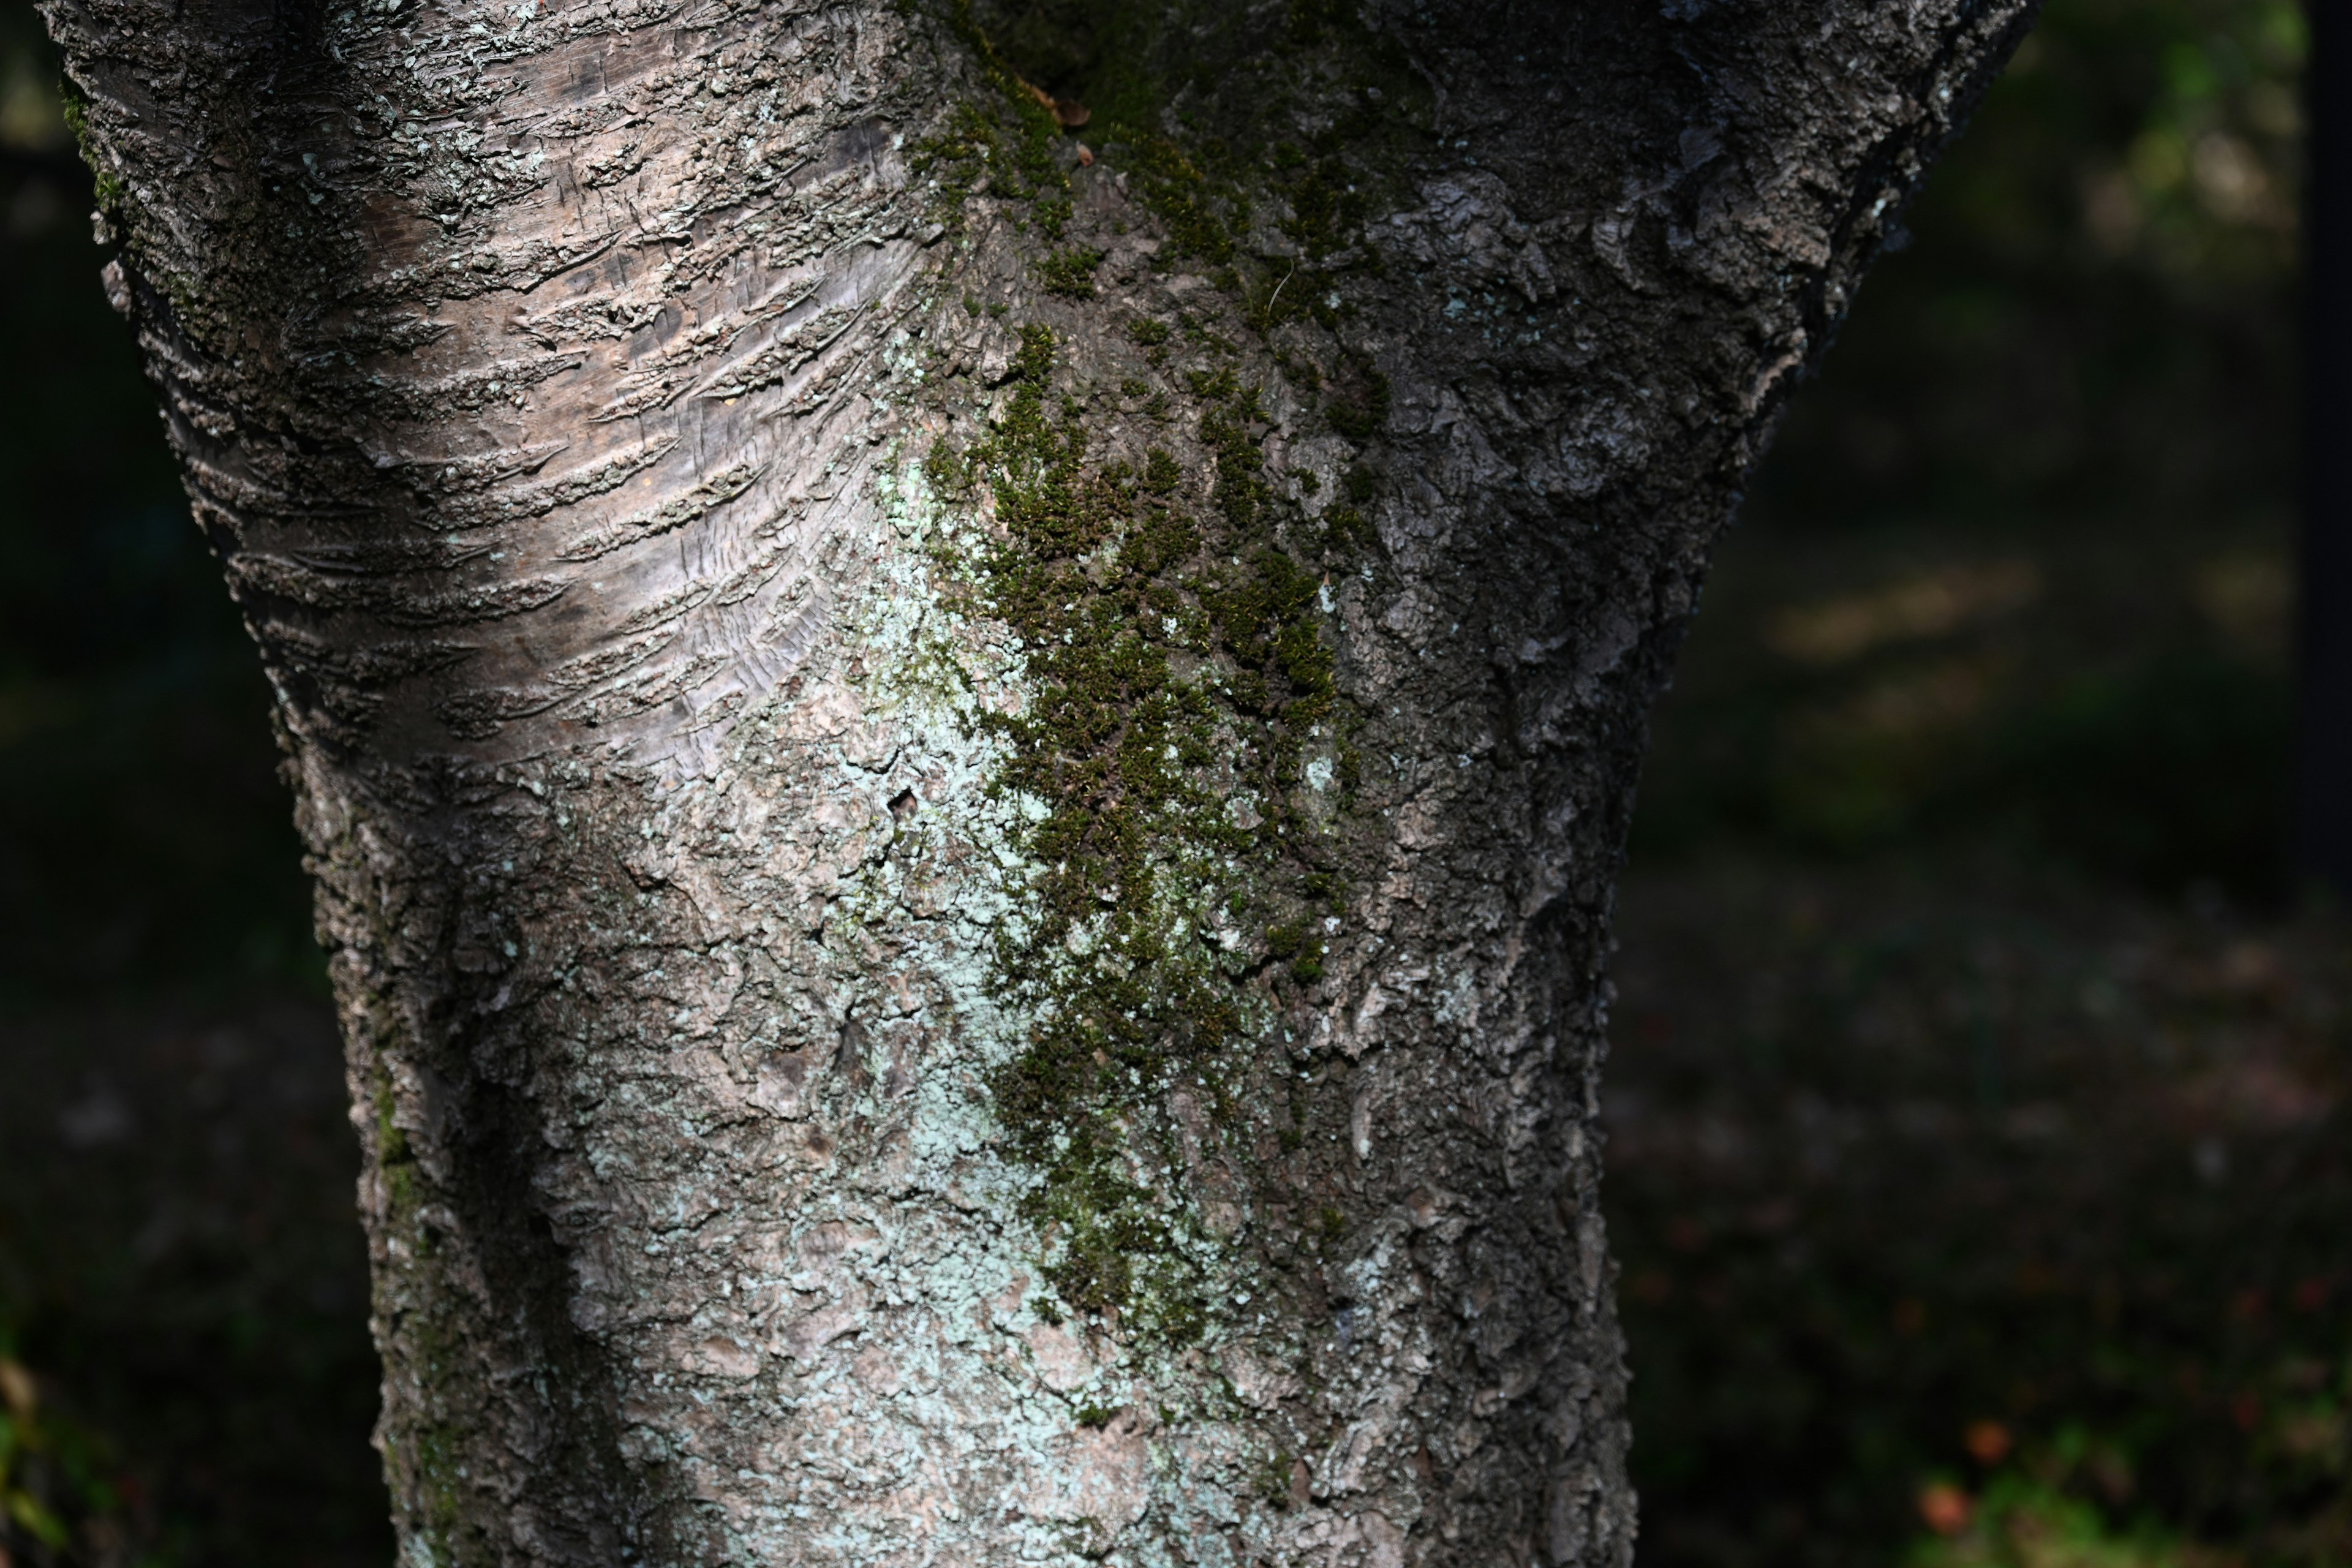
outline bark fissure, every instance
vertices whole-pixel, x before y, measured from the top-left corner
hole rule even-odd
[[[364,0],[289,10],[231,0],[50,0],[110,245],[107,288],[139,333],[196,511],[270,670],[348,1045],[386,1382],[381,1434],[406,1563],[1624,1563],[1634,1530],[1594,1129],[1611,885],[1651,700],[1746,468],[1908,192],[2030,17],[2026,0],[1167,4]]]

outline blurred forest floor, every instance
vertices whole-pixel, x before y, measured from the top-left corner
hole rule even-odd
[[[2352,927],[2284,876],[2294,403],[2299,13],[2280,0],[2053,0],[2042,27],[1909,218],[1916,241],[1874,274],[1821,377],[1802,391],[1720,563],[1657,731],[1622,892],[1608,1192],[1633,1366],[1644,1562],[1683,1568],[2352,1564]],[[127,335],[103,305],[50,58],[22,0],[0,16],[0,1516],[18,1562],[384,1565],[391,1551],[368,1431],[376,1397],[339,1064],[257,667],[187,518]]]
[[[1644,1559],[1687,1566],[2352,1564],[2352,927],[2287,881],[2284,860],[2294,446],[2299,12],[2273,0],[2053,0],[2040,27],[1908,219],[1916,242],[1873,274],[1820,378],[1801,391],[1719,563],[1656,730],[1622,893],[1607,1184],[1633,1370]]]

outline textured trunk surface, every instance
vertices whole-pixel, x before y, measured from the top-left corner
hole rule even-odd
[[[1635,1534],[1594,1120],[1612,885],[1651,703],[1745,468],[1932,154],[2027,24],[2031,0],[1632,0],[955,6],[857,0],[48,0],[100,191],[110,291],[138,330],[196,509],[271,673],[348,1046],[386,1383],[380,1436],[406,1563],[1624,1563]],[[1055,94],[1092,111],[1083,139],[1055,124]]]

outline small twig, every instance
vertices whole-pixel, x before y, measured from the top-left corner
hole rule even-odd
[[[1295,274],[1297,268],[1297,263],[1295,258],[1290,269],[1270,295],[1266,308],[1266,314],[1269,324],[1271,324],[1275,304],[1282,289]]]

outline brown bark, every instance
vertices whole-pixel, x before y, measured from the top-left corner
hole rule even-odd
[[[51,0],[117,254],[109,287],[138,330],[196,507],[272,675],[347,1038],[386,1377],[382,1440],[407,1563],[1623,1563],[1634,1534],[1594,1127],[1612,886],[1650,704],[1745,469],[1909,190],[2029,21],[2030,0],[1063,7],[505,0]]]

